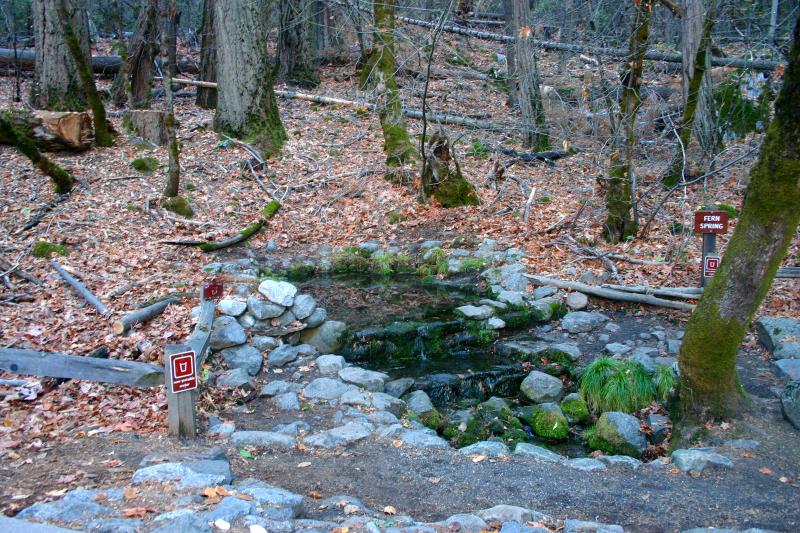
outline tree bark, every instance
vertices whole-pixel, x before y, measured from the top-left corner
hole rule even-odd
[[[740,217],[719,269],[706,288],[687,326],[679,357],[681,415],[687,425],[713,417],[728,417],[738,413],[742,400],[742,391],[736,371],[737,350],[757,309],[769,290],[771,283],[800,223],[800,113],[800,18],[793,31],[794,39],[784,77],[783,86],[775,104],[775,114],[764,139],[759,159],[752,169]]]
[[[67,193],[72,189],[73,179],[69,173],[54,163],[48,158],[40,153],[33,140],[29,137],[16,129],[11,121],[7,118],[6,114],[0,114],[0,139],[7,139],[9,144],[13,144],[19,151],[29,158],[34,165],[53,180],[56,194],[63,194]]]
[[[13,109],[0,112],[0,116],[9,121],[18,132],[27,136],[39,150],[50,151],[82,151],[88,149],[91,145],[93,137],[92,121],[90,116],[84,112],[59,112],[39,111],[31,112]],[[0,144],[14,144],[16,139],[0,134]]]
[[[604,237],[611,242],[619,242],[636,233],[637,226],[636,217],[632,214],[633,204],[633,160],[635,149],[635,133],[636,115],[642,103],[640,94],[643,64],[649,33],[649,28],[652,17],[652,0],[642,0],[635,8],[634,23],[629,48],[629,56],[621,73],[621,88],[619,100],[620,114],[618,122],[620,131],[615,132],[609,166],[609,177],[606,184],[606,204],[608,213],[604,228]]]
[[[392,179],[398,177],[394,170],[410,163],[416,163],[419,159],[419,155],[410,140],[395,77],[396,66],[394,54],[395,0],[373,0],[374,20],[375,29],[373,51],[362,73],[362,85],[368,84],[374,86],[377,100],[377,108],[384,138],[384,151],[386,155],[386,163],[390,170],[387,174],[387,178]]]
[[[281,122],[272,85],[272,70],[269,59],[267,39],[262,37],[269,24],[269,2],[265,0],[231,0],[226,2],[217,2],[214,22],[217,47],[218,102],[214,122],[215,130],[243,139],[256,146],[266,155],[276,153],[286,140],[287,136]]]
[[[473,186],[464,178],[458,162],[452,154],[450,142],[443,130],[437,130],[431,135],[426,156],[425,170],[422,176],[422,191],[425,196],[435,198],[441,206],[447,208],[479,204],[479,200]]]
[[[70,20],[62,20],[63,10],[59,8],[61,0],[34,0],[32,7],[33,11],[35,46],[35,72],[31,94],[31,104],[34,108],[58,111],[84,111],[87,107],[87,98],[74,57],[71,53],[64,32],[64,27],[68,26],[72,28],[75,35],[80,53],[88,63],[90,59],[88,26],[84,0],[65,0],[68,8],[66,12],[70,14]]]
[[[202,23],[200,31],[201,37],[200,66],[200,78],[205,81],[216,82],[216,46],[214,30],[215,0],[204,0],[203,7],[203,14]],[[217,101],[217,90],[204,87],[199,87],[197,91],[196,104],[200,107],[206,109],[215,109]]]
[[[313,51],[312,40],[313,35],[311,21],[313,0],[280,0],[280,26],[278,46],[278,78],[289,83],[305,88],[313,88],[320,83]],[[325,25],[318,29],[323,33],[324,41]]]
[[[174,55],[171,47],[174,42],[175,33],[174,28],[174,22],[176,18],[176,0],[162,0],[161,11],[159,17],[162,26],[161,33],[162,38],[161,42],[164,78],[163,83],[166,96],[164,103],[164,122],[168,144],[169,163],[167,180],[162,195],[166,198],[172,198],[178,196],[179,192],[180,172],[179,147],[176,135],[176,129],[172,85],[172,74],[174,65],[172,61]]]
[[[523,118],[523,145],[536,151],[549,150],[549,140],[540,87],[540,77],[535,50],[533,44],[533,32],[530,26],[530,5],[528,0],[513,0],[513,31],[516,39],[515,43],[517,74],[517,92],[518,102]]]
[[[515,41],[511,40],[505,43],[507,70],[507,84],[509,99],[509,103],[512,107],[517,105],[516,77],[517,75]],[[503,11],[505,23],[505,34],[513,38],[515,35],[513,0],[503,0]]]
[[[158,54],[159,29],[158,18],[158,0],[143,0],[142,9],[136,23],[136,28],[129,45],[129,55],[127,61],[129,102],[130,107],[139,109],[148,108],[150,104],[154,60]]]

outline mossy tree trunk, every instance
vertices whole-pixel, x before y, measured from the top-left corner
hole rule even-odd
[[[9,144],[13,144],[19,151],[29,158],[36,167],[51,178],[53,181],[56,194],[62,194],[67,193],[72,189],[73,179],[69,173],[54,163],[40,152],[33,140],[23,132],[17,130],[7,114],[4,113],[0,115],[0,138]]]
[[[161,51],[163,60],[163,85],[165,90],[164,119],[168,141],[168,148],[169,160],[167,181],[163,193],[163,197],[170,198],[178,196],[179,191],[180,173],[179,147],[176,135],[176,129],[172,85],[172,68],[170,48],[170,34],[169,27],[175,19],[176,0],[162,0],[159,17],[162,27]]]
[[[512,107],[517,105],[516,76],[516,53],[514,41],[507,41],[505,45],[507,69],[507,83],[509,99],[509,103]],[[513,0],[503,0],[503,11],[505,26],[505,34],[512,37],[516,35],[515,30]]]
[[[81,45],[80,39],[68,21],[75,19],[77,15],[70,11],[70,0],[58,0],[59,19],[64,23],[62,30],[66,43],[78,72],[85,93],[91,107],[94,127],[95,145],[101,147],[113,146],[113,137],[108,126],[104,104],[95,86],[94,75],[91,65],[91,58],[86,55]]]
[[[312,40],[314,36],[312,25],[312,8],[315,4],[310,0],[280,0],[280,28],[278,46],[278,78],[292,84],[305,88],[312,88],[318,85],[320,81],[317,71]]]
[[[32,5],[35,43],[35,73],[30,98],[31,105],[35,108],[56,111],[84,111],[87,107],[87,96],[73,55],[70,51],[64,31],[64,27],[70,27],[77,39],[80,53],[88,64],[91,60],[89,42],[88,23],[84,0],[66,0],[67,10],[60,9],[60,0],[34,0]],[[61,20],[64,12],[71,14],[69,20]]]
[[[446,134],[441,130],[437,130],[431,136],[426,152],[426,160],[425,168],[422,178],[422,191],[425,197],[434,197],[441,206],[446,208],[470,205],[477,205],[479,201],[474,188],[464,177],[461,171],[459,163],[452,153],[450,142]]]
[[[126,87],[127,79],[127,60],[128,56],[127,41],[125,38],[122,20],[122,14],[118,0],[111,0],[112,15],[117,39],[116,45],[122,60],[119,71],[115,75],[110,92],[112,101],[116,107],[123,107],[127,99]]]
[[[523,119],[523,145],[535,151],[545,151],[549,149],[549,140],[548,131],[540,88],[540,77],[535,50],[533,43],[533,32],[530,26],[530,4],[528,0],[513,0],[513,29],[515,33],[515,52],[517,92],[517,99]]]
[[[719,269],[706,288],[688,323],[678,360],[680,371],[680,399],[681,415],[687,425],[713,417],[727,417],[738,413],[742,400],[736,369],[737,350],[754,315],[767,292],[800,222],[800,164],[800,18],[798,20],[781,91],[775,103],[775,117],[767,129],[758,161],[752,169],[740,217]]]
[[[609,164],[609,174],[606,186],[606,204],[608,213],[604,228],[604,237],[611,242],[619,242],[635,234],[637,228],[636,217],[632,212],[634,208],[634,175],[633,163],[636,140],[636,115],[642,103],[640,92],[641,88],[644,55],[646,51],[653,6],[652,0],[641,0],[635,7],[633,30],[629,43],[629,55],[621,73],[621,87],[619,100],[620,116],[617,122],[619,131],[615,132]]]
[[[203,9],[202,22],[200,30],[201,43],[200,60],[200,79],[206,81],[213,82],[217,82],[216,69],[216,46],[214,30],[215,0],[204,0],[203,5]],[[212,109],[216,108],[217,94],[216,88],[198,87],[197,89],[196,104],[200,107],[206,109]]]
[[[419,161],[419,155],[410,140],[396,81],[395,74],[396,69],[394,53],[395,7],[395,0],[373,0],[373,12],[375,29],[372,53],[362,73],[362,84],[374,87],[377,103],[377,108],[384,138],[384,151],[387,157],[386,163],[390,170],[386,177],[393,180],[397,175],[395,169]]]
[[[142,0],[142,8],[136,23],[136,28],[129,45],[129,53],[126,66],[128,73],[128,79],[127,90],[129,94],[129,106],[136,109],[144,109],[150,106],[154,67],[154,61],[158,53],[159,47],[158,0]]]
[[[287,136],[281,122],[272,85],[272,73],[265,35],[269,27],[269,2],[265,0],[231,0],[224,2],[217,2],[214,22],[217,45],[217,106],[214,121],[215,130],[244,139],[257,146],[267,155],[277,152],[286,140]]]
[[[670,188],[678,184],[683,176],[693,130],[698,130],[698,139],[702,145],[716,144],[717,130],[712,95],[710,60],[711,36],[716,20],[716,0],[712,0],[707,7],[698,41],[688,38],[686,29],[683,35],[685,92],[683,116],[678,126],[678,145],[663,180],[665,187]],[[691,0],[685,5],[694,7],[691,14],[687,9],[684,19],[684,27],[688,25],[691,17],[702,17],[702,2],[698,0]],[[686,60],[691,53],[695,54],[691,60]]]

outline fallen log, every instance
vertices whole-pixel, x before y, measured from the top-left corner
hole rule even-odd
[[[561,151],[548,151],[529,153],[531,152],[522,152],[499,146],[493,146],[489,143],[482,143],[487,146],[490,146],[489,150],[507,155],[526,163],[537,162],[543,162],[552,164],[553,161],[577,154],[580,150],[573,148]]]
[[[540,285],[546,285],[568,290],[573,290],[599,297],[613,300],[645,304],[687,311],[692,311],[695,306],[690,304],[663,299],[644,294],[638,294],[620,291],[593,286],[578,282],[574,282],[556,279],[543,276],[524,274],[526,278],[530,279]]]
[[[14,49],[0,48],[0,65],[12,65],[19,64],[21,69],[30,70],[35,67],[35,52],[28,50],[16,50],[17,58],[15,64]],[[92,56],[91,63],[93,72],[97,74],[106,75],[110,76],[115,74],[119,71],[122,64],[121,56]],[[196,63],[188,56],[181,56],[177,62],[177,68],[179,72],[186,74],[195,74],[199,73],[199,69]],[[160,65],[160,60],[155,61]]]
[[[782,267],[778,269],[775,278],[800,278],[800,267]]]
[[[18,374],[99,382],[138,387],[154,387],[164,384],[164,370],[161,366],[141,362],[106,359],[24,349],[0,349],[0,370]]]
[[[84,300],[95,308],[104,318],[112,313],[93,293],[55,261],[51,259],[50,264],[58,273]]]
[[[644,294],[656,296],[695,300],[699,299],[702,294],[702,289],[690,288],[664,288],[641,286],[632,286],[608,284],[603,284],[601,287],[613,290],[638,294]]]
[[[128,331],[136,325],[146,322],[158,316],[164,312],[168,306],[179,302],[179,298],[169,298],[159,302],[130,313],[112,323],[112,328],[115,334],[119,336],[125,335]]]
[[[4,114],[0,113],[0,137],[8,140],[10,145],[14,145],[16,149],[28,158],[35,167],[45,174],[50,177],[54,185],[54,189],[57,194],[66,194],[72,189],[73,183],[73,179],[72,175],[41,153],[32,139],[24,133],[18,131],[10,121],[6,119]]]
[[[18,109],[2,111],[3,118],[11,124],[17,132],[22,133],[31,138],[38,149],[45,151],[83,151],[91,147],[94,136],[92,117],[87,112],[57,112],[38,110],[30,111]],[[14,144],[14,139],[0,131],[0,144]]]
[[[543,49],[590,54],[608,57],[627,58],[630,50],[623,48],[607,48],[587,45],[532,39],[533,46]],[[740,58],[732,58],[712,57],[710,61],[713,66],[726,66],[768,71],[773,70],[783,62],[768,60],[751,60]],[[443,32],[458,34],[485,40],[507,43],[515,41],[515,37],[471,29],[450,24],[446,24],[440,27]],[[644,59],[667,62],[682,63],[682,57],[680,53],[660,52],[651,50],[644,53]],[[434,29],[439,27],[436,22],[430,22],[402,16],[398,16],[397,19],[407,24]]]

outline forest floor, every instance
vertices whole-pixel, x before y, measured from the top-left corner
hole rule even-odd
[[[32,245],[41,239],[65,245],[69,255],[56,259],[73,271],[120,316],[142,302],[175,291],[194,290],[203,282],[202,265],[227,258],[290,254],[312,243],[341,247],[372,240],[403,247],[429,239],[460,240],[469,248],[488,238],[525,250],[529,272],[569,279],[568,269],[603,271],[597,258],[578,256],[559,241],[568,235],[595,249],[662,264],[615,263],[623,283],[657,286],[693,286],[699,277],[700,238],[669,231],[678,223],[691,228],[693,210],[708,203],[726,203],[739,209],[762,136],[756,134],[728,143],[716,166],[739,160],[705,181],[679,190],[661,206],[646,238],[609,246],[600,238],[605,205],[597,178],[603,176],[607,159],[608,118],[587,119],[580,106],[567,104],[551,94],[546,101],[554,148],[577,147],[581,152],[554,164],[513,165],[500,183],[484,183],[495,161],[506,162],[510,158],[479,149],[500,145],[522,151],[515,130],[504,134],[449,127],[465,176],[476,186],[481,205],[456,209],[420,204],[415,190],[383,180],[382,134],[376,117],[352,108],[281,99],[278,104],[289,140],[261,176],[270,193],[261,188],[244,163],[250,156],[243,148],[225,142],[209,128],[213,112],[196,108],[193,97],[177,97],[178,136],[181,142],[182,190],[197,214],[188,222],[157,208],[166,173],[167,150],[144,145],[125,134],[118,115],[110,119],[120,133],[114,147],[51,156],[83,182],[34,229],[22,232],[20,227],[54,197],[49,180],[11,147],[0,146],[0,257],[45,281],[40,287],[12,278],[11,286],[0,285],[0,346],[84,354],[106,345],[114,358],[160,362],[160,344],[186,337],[191,330],[190,309],[197,301],[185,301],[125,337],[114,336],[107,322],[65,287],[45,260],[31,257]],[[17,485],[3,484],[2,510],[10,514],[35,500],[54,498],[61,489],[87,484],[110,485],[118,472],[128,477],[127,461],[114,458],[84,466],[88,451],[97,459],[119,444],[133,454],[180,446],[165,439],[165,398],[161,391],[69,382],[58,386],[47,382],[33,401],[0,402],[0,449]],[[510,481],[514,463],[500,462],[479,475],[472,468],[451,473],[454,482],[421,490],[424,478],[404,484],[401,491],[388,481],[385,490],[405,494],[405,504],[428,516],[440,515],[446,505],[470,507],[468,486],[476,474],[505,494],[543,494],[549,482],[543,469],[540,489]],[[682,498],[663,496],[661,486],[683,488],[689,480],[641,481],[671,503],[653,508],[653,512],[725,514],[725,498],[734,499],[755,515],[765,512],[766,477],[754,467],[749,474],[720,474],[692,487],[696,495],[716,494],[708,508],[682,507]],[[508,124],[518,120],[503,91],[490,83],[464,79],[433,79],[428,100],[433,111],[492,118]],[[671,135],[657,132],[649,122],[658,115],[655,102],[646,104],[639,168],[642,220],[664,195],[656,179],[670,156]],[[216,254],[160,243],[166,239],[213,239],[229,236],[257,219],[263,206],[274,197],[283,205],[267,227],[240,247]],[[447,40],[437,57],[440,66],[452,71],[465,68],[446,60],[456,50],[476,68],[502,67],[494,57],[503,47],[459,37]],[[598,72],[575,57],[561,71],[556,55],[545,54],[541,62],[545,85],[573,87],[578,94],[590,93],[583,82]],[[322,85],[309,92],[357,100],[370,98],[359,90],[353,64],[322,67]],[[800,285],[794,280],[776,280],[758,314],[800,317]],[[587,485],[573,494],[568,485],[546,497],[593,505],[580,515],[610,516],[614,505]],[[350,456],[335,458],[336,471],[354,474],[341,484],[369,483],[356,467],[363,462],[381,463],[386,456],[367,448]],[[419,108],[422,81],[402,76],[400,82],[406,106]],[[13,78],[0,76],[0,109],[23,105],[13,101]],[[647,83],[664,87],[675,86],[680,75],[651,68]],[[134,171],[129,162],[144,155],[157,158],[161,166],[150,174]],[[791,244],[784,266],[800,266],[800,237]],[[537,200],[526,224],[521,215],[530,189]],[[21,476],[41,472],[40,482],[22,491]],[[116,288],[147,279],[116,297],[108,297]],[[437,468],[446,466],[433,455],[417,459]],[[285,457],[263,466],[291,478],[279,466]],[[301,483],[334,483],[329,479],[309,477]],[[742,483],[749,485],[753,500],[736,489]],[[730,232],[719,239],[722,252],[735,226],[735,219]],[[422,131],[419,121],[408,122],[413,135]],[[745,348],[757,351],[754,334],[749,336]],[[141,353],[137,346],[148,339],[153,346]],[[686,315],[661,312],[680,322]],[[790,439],[773,446],[778,455]],[[15,295],[27,295],[18,302],[3,301]],[[267,251],[269,241],[277,243],[278,251]],[[382,466],[400,471],[404,463]],[[610,482],[598,473],[599,484]]]

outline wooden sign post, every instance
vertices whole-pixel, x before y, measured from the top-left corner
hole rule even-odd
[[[716,272],[722,258],[716,254],[716,234],[725,234],[728,230],[729,215],[727,211],[713,210],[717,207],[712,205],[694,213],[694,231],[702,234],[703,238],[702,249],[702,264],[700,286],[704,287],[706,283]]]

